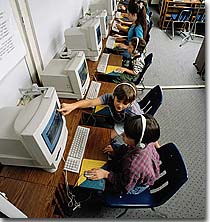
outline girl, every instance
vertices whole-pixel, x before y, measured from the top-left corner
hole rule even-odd
[[[130,57],[130,55],[127,50],[128,48],[128,44],[134,36],[135,37],[146,39],[147,33],[146,11],[146,10],[143,4],[141,8],[138,4],[134,3],[136,4],[129,5],[128,9],[129,13],[128,12],[130,21],[132,21],[132,24],[128,31],[127,38],[127,40],[126,40],[117,34],[115,35],[116,39],[116,41],[120,41],[121,42],[125,41],[125,43],[119,43],[115,49],[115,50],[120,52],[124,59],[129,59]]]
[[[103,149],[104,153],[107,153],[113,158],[107,166],[107,170],[101,169],[92,169],[87,172],[92,175],[91,180],[96,180],[104,178],[106,179],[106,191],[116,192],[121,193],[138,194],[145,190],[149,186],[153,185],[155,180],[158,178],[160,171],[160,163],[159,156],[156,150],[155,143],[160,137],[160,129],[158,124],[156,120],[150,115],[138,115],[132,117],[126,121],[124,127],[123,140],[125,144],[119,146],[113,145],[114,146],[109,145]]]

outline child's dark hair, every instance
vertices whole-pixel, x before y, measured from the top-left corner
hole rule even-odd
[[[144,37],[144,39],[146,39],[147,33],[147,26],[146,13],[146,9],[144,5],[140,6],[139,4],[135,3],[128,5],[128,12],[132,14],[133,16],[136,12],[137,16],[137,20],[135,21],[136,25],[141,25],[143,29]]]
[[[159,139],[160,135],[160,128],[158,123],[155,118],[151,115],[147,114],[143,114],[146,119],[146,128],[141,142],[147,144],[152,142],[156,142]],[[127,119],[124,124],[124,131],[127,137],[134,139],[136,144],[139,142],[141,136],[142,130],[142,120],[141,115],[137,115]]]
[[[136,49],[137,49],[138,52],[142,53],[144,50],[146,46],[146,42],[143,38],[139,38],[138,46],[136,47],[137,43],[137,38],[139,37],[133,37],[130,42],[131,42],[131,43],[135,50]]]
[[[113,94],[114,97],[117,97],[118,100],[123,100],[125,105],[126,105],[133,102],[136,98],[136,95],[137,91],[135,85],[132,83],[125,82],[118,84],[115,88]]]

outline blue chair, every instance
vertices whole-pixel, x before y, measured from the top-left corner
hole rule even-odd
[[[171,14],[171,17],[168,23],[167,24],[165,31],[169,38],[172,39],[174,37],[175,27],[175,23],[183,23],[180,30],[185,30],[186,26],[187,23],[188,25],[188,32],[190,29],[190,19],[192,14],[192,10],[190,9],[185,9],[181,11],[180,14],[176,13]],[[172,38],[167,31],[170,23],[172,24],[171,31],[172,29]]]
[[[196,19],[195,17],[196,20],[194,26],[194,34],[196,34],[197,26],[197,24],[205,24],[205,19],[206,19],[205,15],[205,11],[203,14],[200,14],[196,15]]]
[[[169,143],[164,145],[157,149],[160,156],[161,164],[160,169],[161,173],[159,178],[155,181],[154,185],[150,187],[141,193],[137,195],[127,194],[115,194],[105,193],[103,197],[104,203],[106,206],[114,208],[125,208],[125,210],[115,218],[118,218],[125,214],[129,208],[151,208],[154,212],[155,210],[154,208],[164,204],[166,202],[173,196],[177,193],[177,192],[185,183],[188,179],[188,173],[184,161],[180,152],[177,147],[174,143]],[[167,217],[166,215],[162,214],[162,216]]]
[[[156,112],[162,103],[163,98],[163,94],[162,90],[159,85],[157,85],[153,88],[138,102],[140,106],[141,110],[143,110],[144,113],[149,114],[153,116]]]

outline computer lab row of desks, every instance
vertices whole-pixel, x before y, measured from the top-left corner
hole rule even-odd
[[[9,201],[25,214],[28,218],[44,218],[65,217],[66,202],[65,183],[64,161],[61,160],[57,171],[53,173],[46,172],[41,169],[24,167],[8,166],[0,166],[0,191],[5,193]],[[100,160],[107,160],[107,155],[102,152],[102,148],[103,148],[110,143],[110,129],[104,128],[90,127],[90,131],[84,155],[85,158]],[[75,110],[69,114],[66,118],[68,133],[68,138],[63,158],[66,159],[77,127],[78,126],[83,112],[92,112],[92,109]],[[115,86],[115,84],[107,82],[102,82],[101,87],[99,92],[99,96],[105,93],[111,93]],[[98,79],[96,71],[98,62],[88,61],[88,66],[90,75],[92,80]],[[122,56],[110,54],[108,62],[108,65],[113,65],[120,66],[122,62]],[[78,179],[78,174],[69,172],[68,171],[67,176],[69,185],[74,185]],[[60,99],[60,102],[71,103],[77,101],[72,99]],[[103,40],[103,45],[105,45],[105,40]]]

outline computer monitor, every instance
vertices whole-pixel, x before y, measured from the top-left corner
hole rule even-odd
[[[72,54],[76,54],[70,59],[52,59],[41,74],[40,73],[41,80],[44,86],[50,86],[55,88],[59,97],[62,98],[66,98],[83,99],[88,89],[90,81],[90,78],[87,64],[84,52],[80,51],[81,52],[75,52]]]
[[[103,38],[106,38],[108,35],[109,29],[108,24],[108,20],[107,11],[105,10],[99,10],[101,11],[97,11],[93,13],[86,15],[83,17],[79,19],[79,21],[78,26],[82,26],[84,24],[89,20],[96,18],[99,18],[100,20],[101,33]]]
[[[105,9],[107,12],[108,17],[108,21],[111,22],[113,20],[115,11],[116,11],[116,0],[96,0],[93,2],[91,2],[89,7],[91,12],[91,13],[96,11]]]
[[[32,167],[41,168],[49,172],[55,172],[57,169],[63,155],[67,139],[67,131],[65,118],[56,110],[60,107],[60,104],[57,94],[54,88],[50,87],[43,94],[38,96],[31,100],[26,106],[6,107],[0,108],[0,120],[1,124],[0,131],[0,163],[4,165],[10,165]]]
[[[105,38],[108,36],[109,29],[108,24],[108,18],[107,11],[105,10],[104,10],[100,11],[100,12],[96,14],[96,18],[97,16],[100,20],[100,23],[101,27],[102,37]]]
[[[101,53],[102,49],[102,40],[100,23],[100,19],[99,18],[95,18],[90,20],[89,20],[81,26],[79,27],[70,28],[66,29],[64,33],[65,41],[66,46],[68,50],[75,51],[84,51],[85,53],[86,58],[91,60],[93,61],[97,61]]]

